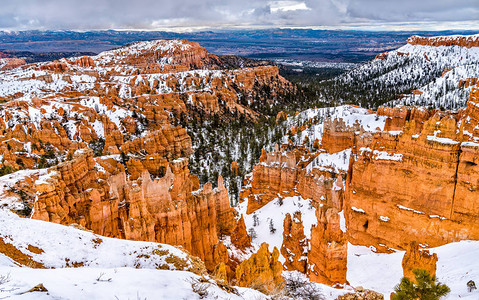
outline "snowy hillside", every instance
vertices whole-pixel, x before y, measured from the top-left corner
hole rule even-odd
[[[0,256],[0,298],[17,299],[186,299],[200,299],[199,289],[207,292],[206,299],[265,299],[264,295],[256,291],[244,288],[235,288],[235,293],[227,292],[220,288],[214,280],[198,275],[202,272],[200,260],[173,246],[155,243],[131,241],[102,237],[86,231],[51,223],[21,218],[5,210],[0,210],[0,247],[6,250]],[[49,292],[28,292],[31,288],[41,283]],[[20,262],[37,268],[19,267]],[[38,269],[39,266],[52,269]]]
[[[389,299],[389,295],[394,289],[395,285],[399,283],[403,272],[401,263],[404,255],[404,251],[398,251],[392,254],[376,253],[366,247],[360,246],[348,245],[348,267],[347,278],[352,286],[360,286],[377,291],[385,295],[385,299]],[[479,281],[479,262],[476,258],[479,256],[479,241],[462,241],[430,249],[430,252],[437,253],[438,257],[437,268],[437,277],[439,281],[449,286],[451,290],[450,294],[443,298],[444,300],[463,299],[473,300],[474,299],[479,299],[479,289],[469,293],[466,285],[469,280],[473,280],[477,284]]]
[[[479,77],[479,47],[468,47],[455,45],[449,46],[435,46],[406,44],[396,50],[380,54],[375,59],[336,78],[322,83],[324,99],[342,102],[351,102],[366,107],[376,107],[387,102],[391,105],[415,105],[441,107],[448,109],[456,109],[465,106],[471,87],[459,86],[460,80]],[[466,37],[472,40],[477,39],[477,35]],[[415,89],[419,90],[412,94]]]

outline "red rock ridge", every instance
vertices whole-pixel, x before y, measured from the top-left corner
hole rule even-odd
[[[441,46],[458,46],[470,48],[473,47],[479,47],[479,35],[461,36],[445,36],[429,37],[425,37],[414,35],[408,38],[407,43],[413,45]]]

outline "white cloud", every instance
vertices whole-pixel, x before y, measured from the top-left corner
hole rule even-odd
[[[271,1],[268,3],[270,7],[272,13],[281,12],[291,11],[304,10],[311,10],[306,4],[305,2],[293,1]]]
[[[361,26],[368,26],[372,28],[376,25],[401,23],[420,24],[425,22],[446,24],[451,22],[464,23],[471,27],[479,29],[477,0],[403,0],[399,1],[381,0],[206,0],[195,0],[86,0],[1,0],[0,17],[0,30],[51,29],[75,29],[79,30],[102,29],[136,29],[159,30],[166,29],[175,30],[243,28],[306,27],[331,26],[339,28]]]

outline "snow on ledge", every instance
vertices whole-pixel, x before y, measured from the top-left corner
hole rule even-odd
[[[429,141],[437,142],[442,144],[455,145],[460,143],[449,138],[441,138],[436,136],[430,135],[428,135],[427,138],[428,142]]]
[[[368,147],[363,147],[359,149],[362,155],[365,152],[372,152],[373,158],[376,160],[385,160],[398,161],[402,161],[403,157],[403,154],[395,153],[390,154],[386,151],[373,150]]]
[[[411,208],[410,208],[397,204],[396,206],[400,209],[404,210],[411,211],[418,214],[425,214],[424,212],[418,211]]]
[[[363,209],[357,208],[353,206],[352,205],[351,209],[356,212],[365,214],[365,211]]]

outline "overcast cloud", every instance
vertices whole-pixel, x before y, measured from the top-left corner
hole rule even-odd
[[[382,28],[405,26],[437,26],[444,30],[444,24],[454,24],[468,28],[479,29],[479,0],[323,0],[276,1],[250,0],[72,0],[0,0],[0,30],[55,29],[72,29],[77,30],[110,29],[185,30],[281,27],[314,27],[329,26],[341,28],[347,27]]]

